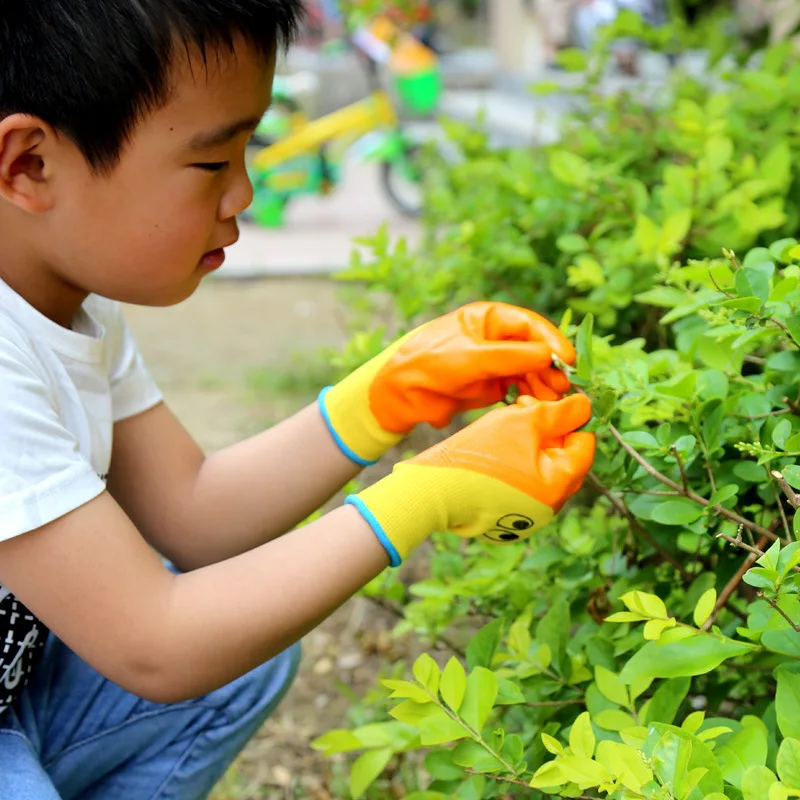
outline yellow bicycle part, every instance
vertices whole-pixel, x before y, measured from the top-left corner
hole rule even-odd
[[[380,127],[389,127],[398,124],[398,117],[390,98],[386,91],[375,91],[364,99],[296,129],[286,137],[263,149],[255,157],[253,163],[255,167],[262,170],[274,167],[294,157],[318,149],[330,140],[347,137],[354,139]]]

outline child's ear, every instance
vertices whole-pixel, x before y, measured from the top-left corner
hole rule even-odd
[[[50,172],[45,154],[47,139],[55,139],[55,131],[39,118],[22,114],[14,114],[0,120],[0,196],[25,211],[32,213],[44,213],[53,206],[53,197]]]

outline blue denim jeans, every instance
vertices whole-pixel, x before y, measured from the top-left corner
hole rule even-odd
[[[296,674],[300,653],[299,644],[221,689],[194,700],[167,706],[141,700],[101,676],[51,634],[30,682],[14,704],[0,715],[0,797],[5,800],[199,800],[206,797],[233,759],[279,703]]]

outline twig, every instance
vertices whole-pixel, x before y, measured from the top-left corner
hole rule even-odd
[[[682,480],[683,490],[687,495],[690,490],[689,488],[688,477],[685,471],[685,468],[676,446],[673,443],[671,450],[676,460]]]
[[[736,590],[741,583],[745,574],[757,560],[758,555],[750,553],[743,562],[736,574],[733,576],[723,589],[718,598],[712,613],[703,625],[702,629],[708,631],[712,626],[720,612],[726,605],[731,596]],[[732,606],[728,606],[729,610],[745,621],[747,618],[746,614]],[[766,546],[768,540],[763,536],[756,545],[757,549],[761,549]]]
[[[491,780],[522,786],[529,790],[530,784],[527,782],[495,775],[485,773],[469,768],[464,768],[464,773],[471,775],[482,776]],[[580,795],[573,798],[572,800],[600,800],[599,798],[587,795]]]
[[[489,779],[505,783],[521,786],[530,789],[530,786],[528,782],[522,781],[515,779],[484,773],[470,768],[464,768],[464,773],[471,775],[482,776]],[[592,798],[589,800],[599,800],[596,798]]]
[[[800,633],[800,625],[794,622],[778,604],[771,598],[765,595],[763,591],[758,592],[758,596],[764,599],[770,607],[771,607],[776,611],[787,621],[794,631]]]
[[[800,508],[800,495],[797,494],[788,483],[782,473],[777,470],[772,470],[771,475],[785,495],[789,503],[795,510]]]
[[[643,490],[641,491],[633,489],[621,490],[622,494],[630,494],[654,496],[665,497],[679,497],[683,495],[680,492],[670,491],[659,491]]]
[[[716,538],[722,539],[732,544],[737,547],[746,551],[758,558],[764,555],[764,551],[743,542],[741,536],[743,526],[741,524],[736,538],[732,537],[727,534],[721,532],[716,534]]]
[[[617,497],[595,476],[590,473],[589,480],[592,485],[611,502],[615,509],[628,520],[632,528],[637,531],[642,538],[680,573],[683,580],[690,581],[691,577],[686,571],[684,567],[672,554],[656,541],[641,523],[636,519],[623,500]]]
[[[781,409],[759,414],[747,416],[741,416],[740,418],[750,421],[779,416],[793,413],[791,409],[787,408],[788,409]]]
[[[734,295],[721,288],[714,277],[710,269],[709,272],[709,276],[712,282],[717,290],[724,295],[729,298],[733,298]]]
[[[406,619],[402,609],[381,597],[367,596],[366,599],[377,606],[391,613],[399,619]],[[445,646],[455,654],[465,658],[466,654],[464,649],[453,642],[444,634],[440,634],[438,638]]]
[[[710,505],[708,500],[702,497],[690,489],[684,490],[680,485],[661,473],[633,448],[624,441],[620,433],[613,425],[609,424],[608,429],[624,450],[638,463],[644,468],[647,473],[662,483],[684,496],[705,507]],[[717,503],[713,508],[718,514],[772,540],[779,538],[775,533],[725,508]]]

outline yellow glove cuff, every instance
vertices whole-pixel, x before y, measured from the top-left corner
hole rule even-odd
[[[392,474],[356,495],[346,498],[345,503],[355,506],[370,525],[388,553],[393,567],[399,566],[407,555],[434,532],[447,530],[466,538],[481,537],[495,544],[506,544],[525,539],[552,519],[555,513],[552,508],[497,479],[463,469],[417,465],[412,462],[402,462],[396,466]]]
[[[371,385],[376,375],[397,348],[397,343],[365,364],[335,386],[324,388],[319,397],[320,411],[332,436],[344,454],[356,463],[362,466],[373,464],[388,450],[403,439],[403,435],[386,431],[381,427],[370,408],[369,395]]]

